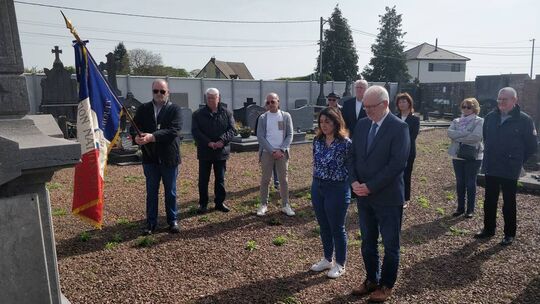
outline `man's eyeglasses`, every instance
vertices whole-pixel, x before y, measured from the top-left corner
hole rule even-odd
[[[270,101],[266,101],[266,105],[274,104],[277,102],[273,100]]]
[[[154,95],[155,94],[161,93],[162,95],[166,94],[167,91],[165,90],[160,90],[154,89],[152,90]]]
[[[328,98],[328,101],[336,101],[336,99],[332,98]]]
[[[466,109],[470,110],[473,108],[471,106],[467,106],[463,105],[462,107],[461,105],[461,109]]]
[[[384,102],[385,101],[382,101],[378,103],[373,105],[365,105],[364,103],[363,107],[367,110],[373,109],[375,108]]]

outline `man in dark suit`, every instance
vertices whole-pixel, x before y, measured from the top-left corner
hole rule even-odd
[[[178,167],[181,162],[180,149],[181,112],[179,106],[169,101],[169,91],[167,82],[162,79],[156,79],[152,85],[153,100],[138,107],[133,121],[142,133],[137,135],[131,130],[137,144],[142,146],[143,168],[146,179],[146,205],[147,225],[144,231],[146,235],[152,234],[157,229],[158,202],[159,184],[162,179],[165,195],[165,207],[169,232],[178,234],[176,191],[176,182],[178,174]]]
[[[348,99],[343,102],[342,114],[347,128],[349,130],[350,136],[349,136],[352,140],[355,127],[357,122],[362,118],[366,117],[366,113],[363,105],[363,101],[364,93],[368,87],[367,81],[363,80],[357,80],[355,83],[355,96]]]
[[[397,278],[400,250],[400,237],[404,197],[403,172],[405,168],[410,149],[409,133],[407,124],[389,112],[389,96],[385,88],[380,86],[374,86],[367,89],[364,96],[363,103],[368,118],[361,119],[357,124],[354,133],[352,154],[349,172],[353,191],[358,196],[357,201],[362,242],[361,249],[367,276],[360,288],[353,290],[353,294],[361,296],[370,294],[369,301],[382,302],[391,296],[393,287]],[[385,250],[382,269],[379,265],[378,240],[379,231],[382,237]]]

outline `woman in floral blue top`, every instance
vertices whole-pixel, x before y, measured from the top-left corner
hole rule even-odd
[[[325,108],[319,113],[317,134],[313,142],[313,162],[314,166],[311,193],[313,207],[320,227],[320,235],[323,246],[324,256],[320,261],[312,266],[310,270],[318,272],[329,269],[327,276],[331,278],[336,278],[342,275],[345,271],[347,243],[347,235],[345,229],[345,220],[350,200],[350,186],[347,165],[350,159],[351,141],[348,137],[348,132],[340,112],[333,108]],[[335,250],[335,263],[332,259]]]

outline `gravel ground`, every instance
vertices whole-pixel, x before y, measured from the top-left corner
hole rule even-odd
[[[297,213],[297,217],[289,218],[279,212],[279,195],[274,190],[268,216],[260,218],[255,215],[260,174],[256,152],[233,154],[228,163],[226,186],[228,193],[227,203],[233,210],[228,213],[212,212],[203,216],[194,214],[198,199],[197,182],[197,165],[194,144],[184,144],[182,148],[183,160],[178,186],[181,233],[173,236],[167,233],[162,200],[160,204],[160,231],[149,239],[140,236],[145,216],[145,187],[141,166],[108,167],[105,195],[105,222],[102,230],[89,230],[88,226],[70,214],[73,169],[59,170],[49,184],[62,292],[73,303],[365,303],[367,299],[350,296],[350,290],[362,282],[365,275],[359,245],[356,206],[351,203],[346,224],[349,236],[347,272],[336,280],[327,279],[324,273],[310,273],[308,268],[323,255],[309,193],[312,169],[311,145],[300,145],[292,147],[289,176],[291,201]],[[413,174],[413,199],[404,216],[400,273],[394,295],[388,303],[540,303],[540,209],[538,196],[520,193],[518,197],[518,233],[516,243],[504,248],[497,244],[502,237],[502,214],[499,218],[497,237],[481,242],[471,238],[482,226],[483,187],[478,189],[477,215],[473,219],[451,218],[455,206],[455,182],[450,160],[446,153],[448,142],[445,129],[422,131],[418,139],[418,153]],[[273,244],[278,236],[285,243],[280,246]]]

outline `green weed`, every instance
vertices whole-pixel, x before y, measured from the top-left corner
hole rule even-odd
[[[118,244],[118,242],[117,242],[111,241],[113,242],[107,242],[105,245],[105,249],[107,250],[111,250],[115,248],[116,248],[116,247]]]
[[[52,216],[63,216],[67,214],[67,211],[65,209],[61,208],[56,208],[52,210]]]
[[[285,236],[281,235],[282,236],[277,236],[277,237],[273,239],[272,243],[276,246],[280,246],[284,245],[287,241],[287,238]]]
[[[436,211],[439,215],[444,216],[445,214],[445,210],[443,208],[439,207],[435,209],[437,210]]]
[[[138,238],[137,237],[135,244],[139,247],[149,247],[156,243],[156,240],[151,236],[142,236]]]
[[[245,249],[249,251],[253,251],[253,250],[257,249],[258,246],[257,246],[255,241],[254,240],[250,240],[246,242]]]
[[[144,176],[136,175],[127,175],[125,176],[124,177],[124,182],[129,183],[134,183],[143,179],[144,179]]]
[[[84,231],[79,234],[79,240],[83,242],[86,242],[91,239],[91,235],[88,231]]]
[[[429,208],[430,206],[429,200],[424,196],[419,196],[417,200],[421,207],[424,208]]]
[[[49,191],[59,189],[63,186],[59,183],[55,182],[48,182],[50,183],[46,183],[46,187]]]

